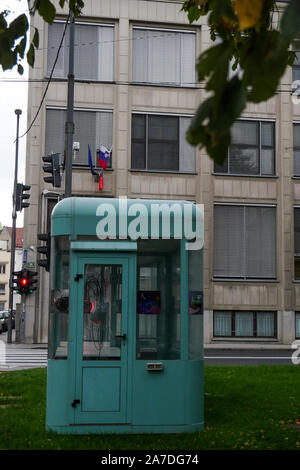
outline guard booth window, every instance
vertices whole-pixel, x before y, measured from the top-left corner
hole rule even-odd
[[[51,287],[50,298],[49,321],[49,352],[48,350],[49,359],[68,359],[68,353],[69,316],[69,260],[70,246],[69,237],[65,236],[57,236],[51,238]]]
[[[180,240],[148,240],[138,240],[137,268],[137,359],[152,360],[169,360],[180,359]]]

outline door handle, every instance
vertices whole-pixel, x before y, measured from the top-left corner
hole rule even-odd
[[[122,334],[124,335],[116,335],[115,338],[121,338],[125,341],[127,337],[126,334]]]

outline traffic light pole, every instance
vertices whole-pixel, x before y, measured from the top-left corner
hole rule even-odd
[[[75,31],[74,16],[71,12],[70,17],[70,36],[69,59],[68,88],[67,115],[66,126],[65,130],[66,134],[66,151],[65,174],[65,197],[72,197],[72,163],[73,145],[74,123],[74,110],[73,112],[74,104],[74,43]]]
[[[12,343],[12,325],[13,303],[13,276],[15,261],[15,256],[16,234],[16,220],[17,216],[16,205],[17,180],[18,174],[18,163],[19,141],[19,119],[22,112],[19,108],[14,111],[17,116],[16,146],[15,153],[15,172],[14,179],[13,202],[12,225],[11,250],[10,275],[9,305],[8,331],[7,339],[7,343]]]

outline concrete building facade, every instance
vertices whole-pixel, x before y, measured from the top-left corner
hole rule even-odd
[[[85,196],[188,200],[204,204],[205,222],[204,314],[205,326],[205,344],[221,342],[225,345],[241,341],[290,345],[300,334],[300,273],[298,267],[297,249],[300,226],[300,175],[297,171],[300,143],[300,105],[293,103],[291,94],[292,68],[286,71],[276,95],[265,103],[248,105],[233,131],[233,140],[228,159],[222,167],[216,166],[203,150],[191,148],[185,141],[185,132],[198,104],[205,99],[204,83],[197,83],[195,69],[196,59],[211,43],[209,31],[205,18],[190,26],[180,1],[145,0],[85,0],[84,16],[77,20],[75,31],[75,93],[74,114],[75,128],[74,141],[80,144],[79,150],[74,151],[73,172],[73,195]],[[43,181],[42,155],[64,151],[64,126],[67,101],[68,33],[64,37],[57,61],[56,56],[64,31],[67,11],[49,27],[36,14],[32,24],[40,30],[40,45],[34,68],[30,72],[28,107],[28,124],[32,121],[39,107],[55,61],[56,66],[40,112],[27,137],[26,184],[31,185],[31,203],[25,219],[24,237],[26,245],[37,246],[37,233],[49,231],[51,209],[64,194],[64,187],[55,190]],[[48,273],[40,270],[37,293],[27,297],[25,331],[25,342],[47,342],[48,320]],[[113,149],[109,166],[104,175],[104,187],[101,193],[88,165],[88,144],[95,162],[96,151],[101,144]],[[279,2],[279,13],[284,4]]]

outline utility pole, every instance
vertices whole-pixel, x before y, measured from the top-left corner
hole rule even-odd
[[[13,303],[13,276],[15,261],[15,256],[16,234],[16,220],[17,216],[16,205],[17,181],[18,173],[18,163],[19,141],[19,119],[22,112],[19,108],[14,111],[17,116],[16,146],[15,153],[15,172],[14,179],[13,202],[12,225],[11,252],[10,272],[10,276],[9,307],[8,330],[7,343],[12,343],[12,325]]]
[[[65,159],[66,157],[65,168],[65,197],[72,197],[72,162],[73,146],[74,124],[73,110],[74,106],[74,43],[75,31],[74,14],[70,12],[70,33],[69,56],[69,62],[68,85],[67,117],[65,130],[66,134],[66,152]]]

